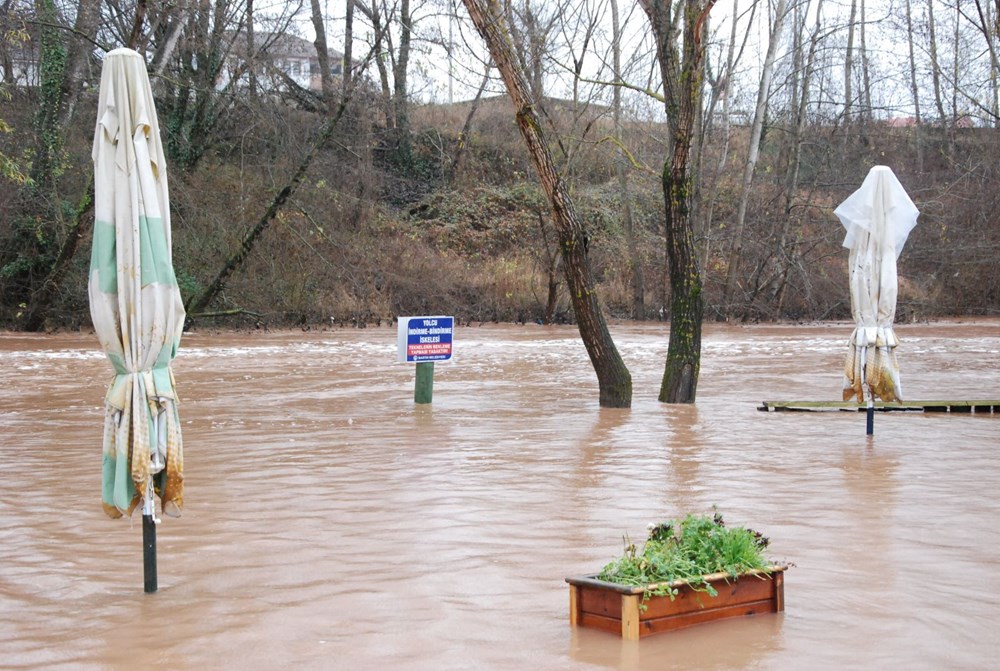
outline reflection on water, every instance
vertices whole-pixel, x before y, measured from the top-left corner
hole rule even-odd
[[[413,405],[413,368],[395,363],[394,329],[243,335],[187,335],[175,367],[183,403],[187,506],[182,518],[165,520],[158,532],[159,593],[142,594],[141,523],[105,519],[99,501],[101,404],[110,369],[90,335],[0,336],[0,669],[54,668],[307,669],[744,669],[978,669],[994,667],[1000,652],[994,626],[1000,611],[998,417],[879,413],[873,439],[865,439],[863,413],[764,414],[755,409],[762,400],[838,399],[848,324],[708,328],[697,407],[656,403],[668,328],[660,325],[617,326],[615,336],[634,377],[636,393],[632,410],[601,410],[586,353],[574,329],[494,326],[457,330],[455,363],[436,367],[433,406]],[[596,571],[620,551],[623,537],[641,539],[649,522],[710,510],[716,504],[730,523],[751,525],[772,537],[772,555],[796,563],[786,577],[786,614],[720,622],[630,643],[600,632],[569,629],[565,576]],[[1000,398],[1000,324],[983,322],[899,327],[904,382],[908,398]]]

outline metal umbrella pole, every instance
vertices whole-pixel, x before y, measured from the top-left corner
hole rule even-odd
[[[150,479],[143,503],[143,553],[144,593],[155,593],[158,588],[156,547],[156,526],[160,521],[155,515],[155,503],[153,495],[152,479]]]
[[[873,436],[874,414],[874,403],[872,391],[867,380],[867,346],[861,348],[861,365],[864,395],[867,401],[866,414],[866,435]]]

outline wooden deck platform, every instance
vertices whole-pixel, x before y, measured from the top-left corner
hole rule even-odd
[[[929,400],[925,401],[911,401],[887,403],[878,401],[874,404],[875,410],[882,412],[898,411],[905,412],[929,412],[1000,415],[1000,400]],[[866,405],[850,401],[763,401],[757,410],[772,412],[789,412],[840,411],[863,412],[867,410]]]

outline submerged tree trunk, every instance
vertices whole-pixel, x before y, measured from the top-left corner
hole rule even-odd
[[[703,25],[715,0],[683,0],[683,16],[674,16],[670,0],[639,0],[648,17],[655,40],[663,85],[668,123],[672,138],[672,152],[662,170],[662,185],[665,201],[665,228],[671,292],[670,308],[671,324],[667,358],[659,396],[661,403],[695,403],[700,364],[703,305],[701,272],[693,241],[693,222],[690,215],[690,201],[693,181],[689,161],[695,117],[701,110],[700,100],[703,48]],[[679,54],[676,41],[679,20],[683,20],[683,44]]]
[[[554,163],[528,91],[528,86],[514,59],[513,49],[503,23],[503,12],[497,0],[463,0],[473,22],[485,42],[502,77],[515,108],[518,125],[550,204],[558,234],[567,284],[581,336],[597,376],[599,385],[599,402],[602,407],[630,407],[632,392],[631,376],[611,337],[599,303],[588,260],[588,235]]]

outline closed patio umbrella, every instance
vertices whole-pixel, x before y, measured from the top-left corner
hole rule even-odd
[[[850,248],[849,265],[851,303],[855,327],[849,342],[849,349],[845,366],[843,400],[871,401],[875,397],[888,402],[901,400],[902,394],[895,351],[898,340],[893,330],[898,287],[896,262],[910,232],[916,225],[919,212],[890,168],[876,165],[870,171],[860,188],[836,208],[835,213],[847,232],[842,246]]]
[[[95,175],[94,228],[89,286],[90,313],[97,336],[115,371],[107,396],[103,446],[102,497],[105,512],[113,518],[131,513],[142,501],[145,532],[148,521],[155,541],[155,496],[159,497],[163,513],[179,516],[183,503],[183,467],[181,431],[171,364],[179,345],[185,315],[172,264],[170,219],[166,167],[145,60],[132,49],[115,49],[104,60],[93,149]],[[155,553],[152,590],[147,576],[147,591],[155,591]]]

